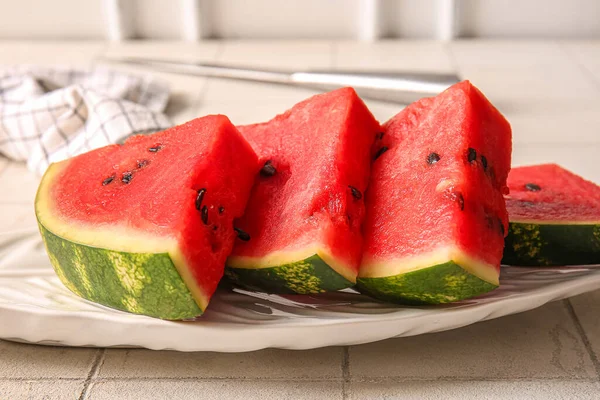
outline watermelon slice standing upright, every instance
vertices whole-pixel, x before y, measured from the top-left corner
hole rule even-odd
[[[344,88],[307,99],[286,112],[265,123],[238,127],[258,154],[262,168],[255,184],[244,216],[235,222],[241,234],[228,261],[226,274],[234,281],[254,289],[277,293],[316,293],[354,286],[361,256],[362,241],[361,228],[365,212],[363,194],[368,184],[371,146],[381,127],[352,88]]]
[[[555,164],[538,165],[514,168],[509,175],[508,180],[510,194],[505,197],[510,223],[502,262],[509,265],[526,266],[547,266],[600,263],[600,187]]]
[[[222,276],[226,258],[234,242],[233,218],[242,216],[258,167],[256,154],[225,116],[207,116],[150,136],[133,136],[122,145],[110,145],[50,166],[40,184],[35,204],[36,214],[49,257],[61,281],[74,293],[84,298],[117,309],[167,319],[182,319],[195,317],[203,313]]]
[[[361,291],[383,300],[412,304],[434,304],[451,302],[475,296],[493,289],[499,285],[499,271],[507,222],[507,215],[503,197],[511,158],[511,130],[507,121],[473,85],[466,80],[453,86],[434,98],[426,98],[412,104],[386,123],[373,166],[370,185],[366,195],[367,211],[364,255],[357,284]]]

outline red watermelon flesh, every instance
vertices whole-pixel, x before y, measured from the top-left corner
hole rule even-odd
[[[86,245],[129,253],[147,253],[168,252],[185,283],[203,311],[222,276],[226,257],[230,253],[234,240],[233,219],[242,215],[258,168],[257,157],[247,142],[224,115],[200,118],[153,135],[131,137],[122,145],[113,145],[98,149],[52,166],[40,189],[36,206],[40,223],[54,234]]]
[[[361,228],[365,212],[363,194],[368,184],[371,146],[381,127],[352,88],[344,88],[307,99],[286,112],[265,123],[238,127],[258,155],[260,164],[265,165],[252,192],[245,215],[236,222],[236,226],[249,234],[250,240],[245,242],[238,239],[227,265],[240,273],[255,271],[255,286],[275,291],[306,293],[334,289],[328,280],[305,261],[315,254],[345,280],[344,286],[354,284],[361,256],[362,241]],[[296,268],[300,265],[305,269],[302,273]],[[264,168],[277,172],[272,174]]]
[[[376,296],[400,301],[432,303],[446,302],[472,296],[497,286],[504,237],[508,222],[503,195],[507,191],[506,180],[510,168],[511,150],[511,130],[507,121],[473,85],[465,81],[455,85],[436,97],[423,99],[409,106],[384,125],[384,136],[379,142],[379,156],[372,166],[372,175],[367,197],[367,217],[365,225],[365,246],[359,281],[367,291]],[[435,265],[443,266],[443,271],[460,271],[456,277],[436,270]],[[462,275],[465,269],[470,275]]]
[[[510,194],[506,196],[506,205],[511,221],[537,221],[586,222],[600,222],[600,187],[593,183],[555,164],[538,165],[513,168],[508,177],[508,185],[510,189]]]

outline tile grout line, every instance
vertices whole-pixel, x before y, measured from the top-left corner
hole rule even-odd
[[[208,377],[195,377],[191,376],[179,377],[121,377],[112,377],[108,376],[91,380],[95,383],[102,382],[179,382],[250,382],[254,383],[259,382],[284,382],[307,383],[341,383],[340,379],[334,378],[292,378],[282,377],[278,378],[260,377],[220,377],[216,376]],[[24,380],[31,380],[29,379],[21,379]]]
[[[350,365],[349,346],[344,346],[342,350],[341,371],[342,369],[342,399],[345,400],[349,399],[349,386],[351,377],[350,376]]]
[[[569,49],[566,46],[563,42],[557,40],[556,44],[559,49],[567,56],[569,61],[576,65],[577,68],[581,71],[596,88],[600,93],[600,81],[593,72],[593,71],[589,69],[579,57]]]
[[[485,377],[476,377],[476,378],[461,376],[424,377],[413,376],[409,377],[395,376],[389,376],[387,377],[365,377],[352,379],[352,383],[392,383],[429,382],[466,382],[508,382],[512,383],[517,382],[551,382],[559,380],[565,382],[599,383],[597,378],[572,378],[568,376],[552,377],[539,377],[535,378],[531,377],[499,377],[495,378]]]
[[[195,114],[194,118],[199,117],[200,111],[206,98],[211,82],[215,78],[211,77],[206,77],[204,84],[203,84],[201,93],[197,97],[191,106],[191,112]],[[213,62],[218,63],[225,50],[225,43],[220,42],[218,46],[216,51],[213,57]]]
[[[483,377],[446,376],[438,377],[424,377],[412,376],[408,377],[398,376],[389,376],[387,377],[363,377],[351,379],[351,383],[387,383],[410,382],[538,382],[561,381],[594,383],[598,383],[599,379],[595,377],[587,378],[573,378],[568,376],[526,377],[501,377],[497,378]],[[309,378],[305,379],[283,378],[258,378],[248,377],[244,378],[228,377],[125,377],[105,377],[99,378],[90,378],[91,383],[120,382],[255,382],[283,382],[306,383],[339,383],[340,379],[327,379]],[[0,382],[76,382],[83,380],[79,378],[38,378],[20,377],[18,378],[0,378]]]
[[[587,335],[576,313],[572,304],[569,299],[565,299],[564,303],[568,313],[573,321],[575,327],[581,339],[595,369],[597,377],[596,378],[598,381],[600,378],[600,362],[594,351]]]
[[[98,63],[102,61],[102,60],[108,53],[111,47],[111,43],[110,42],[106,42],[104,43],[103,43],[99,51],[92,56],[90,62],[92,68],[96,68],[95,67]]]
[[[96,353],[96,357],[95,357],[87,377],[84,382],[83,388],[78,400],[83,400],[87,399],[89,391],[91,388],[92,384],[97,378],[101,367],[104,362],[106,355],[107,349],[101,349]]]
[[[442,46],[447,57],[451,67],[454,72],[459,78],[459,79],[464,80],[465,78],[461,75],[459,64],[453,49],[452,48],[451,42],[447,42],[442,44]]]
[[[0,382],[24,382],[22,381],[29,382],[74,382],[83,381],[83,378],[75,378],[53,377],[37,377],[33,378],[29,377],[4,377],[0,378]]]
[[[339,48],[339,42],[337,41],[331,41],[329,45],[329,62],[330,68],[334,71],[338,70]]]
[[[9,162],[14,162],[6,157],[6,159],[4,156],[0,156],[0,177],[2,177],[5,173],[9,166]]]

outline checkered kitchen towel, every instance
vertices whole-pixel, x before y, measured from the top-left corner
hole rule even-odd
[[[169,93],[167,86],[147,76],[141,77],[97,67],[84,70],[61,68],[47,68],[31,66],[0,68],[0,154],[17,161],[27,161],[28,168],[42,175],[49,164],[108,144],[121,142],[129,135],[159,131],[172,125],[163,112],[167,104]]]

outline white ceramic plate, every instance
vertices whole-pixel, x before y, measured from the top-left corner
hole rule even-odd
[[[239,352],[268,348],[306,349],[335,345],[347,345],[371,342],[393,337],[408,336],[451,329],[536,308],[548,302],[600,288],[600,266],[584,266],[553,268],[524,268],[506,267],[502,269],[500,289],[481,297],[445,306],[405,307],[381,303],[351,291],[314,296],[279,296],[222,288],[214,297],[206,314],[196,321],[172,322],[116,311],[78,298],[63,287],[51,268],[38,233],[30,230],[0,234],[0,338],[15,341],[73,346],[116,346],[197,351]]]

